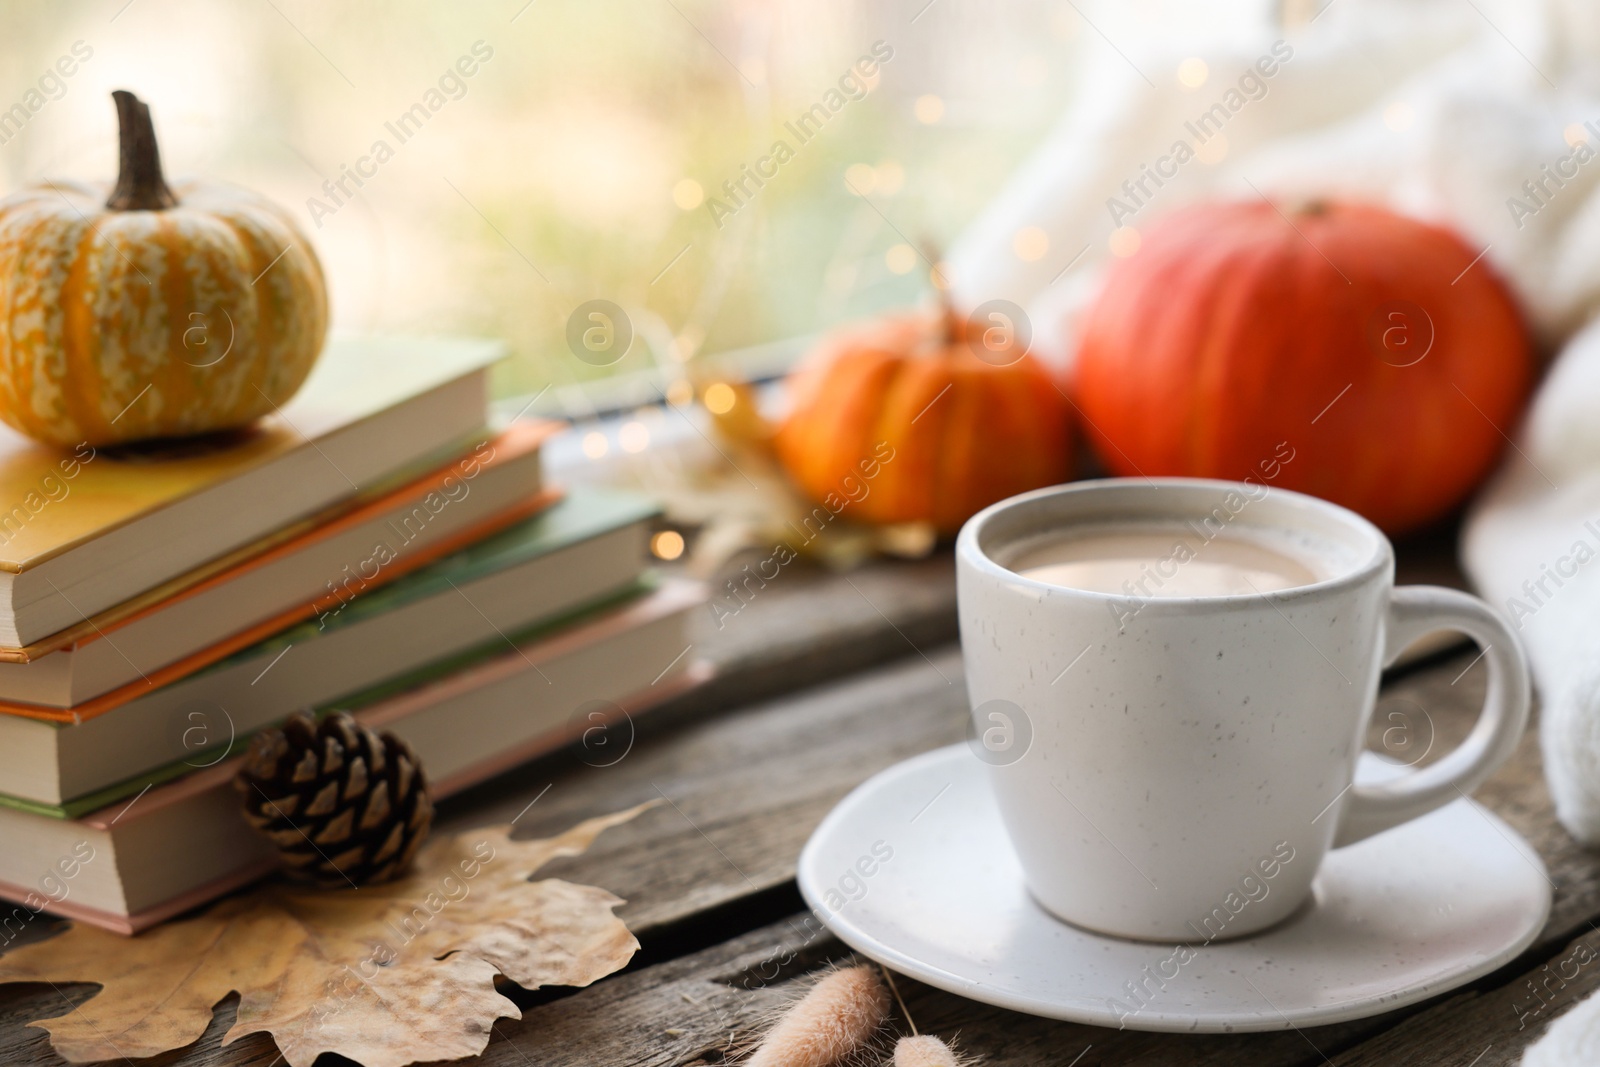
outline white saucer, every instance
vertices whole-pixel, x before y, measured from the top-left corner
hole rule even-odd
[[[1464,984],[1509,962],[1531,943],[1546,921],[1551,901],[1550,882],[1539,856],[1514,830],[1479,805],[1462,799],[1418,820],[1329,854],[1315,882],[1314,900],[1283,924],[1250,938],[1195,946],[1187,962],[1173,962],[1175,946],[1122,940],[1085,931],[1055,919],[1029,897],[989,789],[984,765],[962,744],[924,754],[883,771],[853,791],[824,819],[800,855],[798,878],[804,897],[830,929],[849,946],[890,968],[959,995],[1025,1013],[1097,1025],[1170,1032],[1262,1031],[1338,1022],[1387,1012]],[[1365,756],[1358,780],[1394,773],[1375,757]],[[1142,1008],[1124,984],[1143,982],[1147,999]]]

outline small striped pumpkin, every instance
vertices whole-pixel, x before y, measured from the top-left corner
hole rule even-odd
[[[138,440],[199,434],[244,426],[284,404],[304,382],[322,348],[327,328],[327,297],[322,271],[310,243],[285,210],[255,193],[211,181],[164,182],[148,107],[130,93],[114,92],[121,128],[122,170],[116,187],[51,181],[0,200],[0,419],[31,438],[60,445],[111,445]]]

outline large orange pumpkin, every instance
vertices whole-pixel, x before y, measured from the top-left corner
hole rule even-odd
[[[790,380],[792,410],[775,435],[777,454],[793,480],[818,504],[839,504],[850,518],[873,523],[928,522],[942,533],[953,533],[976,511],[1007,496],[1065,480],[1070,472],[1070,440],[1066,399],[1006,324],[972,323],[946,308],[936,313],[901,315],[826,340]],[[1005,340],[985,346],[999,332]]]
[[[45,183],[0,201],[0,419],[29,436],[62,445],[106,445],[147,438],[186,435],[242,426],[284,404],[303,383],[323,345],[327,327],[327,300],[322,271],[310,244],[285,211],[259,195],[217,182],[164,182],[148,108],[129,93],[117,92],[122,141],[122,170],[116,188],[72,182]]]
[[[1531,356],[1523,322],[1507,289],[1475,250],[1446,230],[1367,205],[1331,202],[1284,209],[1256,201],[1194,205],[1150,227],[1133,256],[1115,265],[1082,328],[1072,385],[1098,456],[1116,474],[1250,478],[1310,493],[1350,507],[1392,533],[1413,529],[1450,511],[1482,480],[1512,432],[1530,386]]]

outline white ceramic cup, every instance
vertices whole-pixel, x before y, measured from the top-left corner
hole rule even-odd
[[[1413,819],[1470,792],[1511,754],[1527,722],[1530,684],[1520,643],[1487,604],[1467,594],[1439,587],[1394,587],[1392,546],[1375,526],[1344,508],[1305,495],[1253,484],[1183,479],[1114,479],[1048,488],[1002,501],[975,515],[960,532],[956,550],[960,623],[976,751],[987,762],[1003,818],[1034,897],[1056,916],[1092,930],[1132,938],[1194,943],[1251,934],[1285,919],[1306,900],[1325,853]],[[1011,549],[1084,523],[1157,520],[1262,527],[1339,547],[1340,569],[1314,584],[1256,595],[1135,599],[1053,586],[1021,576],[1004,566]],[[1415,638],[1437,630],[1460,630],[1485,649],[1489,689],[1479,720],[1467,740],[1439,761],[1372,786],[1351,784],[1384,668]]]

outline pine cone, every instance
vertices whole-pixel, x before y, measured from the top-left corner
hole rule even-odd
[[[423,770],[408,743],[390,733],[379,735],[344,712],[334,712],[319,722],[307,711],[292,715],[280,729],[267,730],[256,736],[234,783],[243,796],[246,819],[276,845],[288,873],[297,879],[331,887],[382,883],[403,874],[431,827],[433,810]]]

